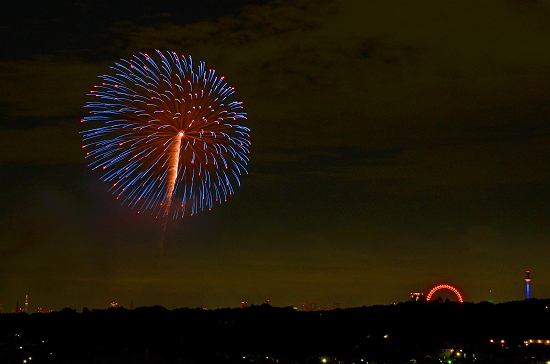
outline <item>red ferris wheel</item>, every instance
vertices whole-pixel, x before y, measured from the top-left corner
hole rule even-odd
[[[450,285],[446,284],[440,284],[442,285],[438,285],[431,289],[426,297],[426,301],[430,301],[431,298],[435,292],[442,289],[446,289],[451,291],[456,295],[460,303],[464,302],[463,298],[460,292],[454,287]]]

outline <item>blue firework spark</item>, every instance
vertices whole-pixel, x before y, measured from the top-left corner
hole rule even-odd
[[[241,101],[230,101],[235,89],[226,83],[223,76],[217,77],[214,69],[207,69],[202,61],[194,69],[192,58],[178,55],[177,53],[157,50],[154,54],[141,53],[115,63],[112,67],[114,73],[98,76],[102,81],[87,95],[95,100],[86,103],[90,113],[81,120],[93,127],[81,132],[90,168],[103,171],[101,179],[111,185],[110,189],[125,205],[160,216],[184,217],[212,207],[217,203],[225,202],[234,192],[234,185],[240,185],[240,176],[247,173],[248,156],[250,147],[250,129],[238,123],[247,118]]]

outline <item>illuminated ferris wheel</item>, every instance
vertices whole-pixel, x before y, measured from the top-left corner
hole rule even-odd
[[[430,301],[430,300],[434,293],[440,290],[444,289],[452,291],[457,297],[459,301],[459,302],[463,303],[464,301],[462,296],[460,292],[454,287],[450,285],[446,284],[440,284],[442,285],[438,285],[431,289],[426,297],[426,301]]]

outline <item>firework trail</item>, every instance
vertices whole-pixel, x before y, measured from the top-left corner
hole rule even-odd
[[[247,120],[241,101],[230,101],[235,89],[227,85],[223,76],[219,77],[201,61],[195,69],[191,57],[180,56],[176,53],[157,50],[155,54],[140,53],[127,60],[121,60],[113,65],[114,74],[98,76],[102,81],[87,95],[95,99],[86,103],[89,115],[80,120],[93,126],[81,132],[90,168],[103,171],[102,180],[110,184],[110,190],[124,204],[157,217],[175,218],[193,215],[200,211],[212,208],[214,204],[227,201],[228,196],[234,193],[234,184],[240,185],[240,175],[247,173],[248,156],[250,145],[249,128],[238,124],[239,120]]]

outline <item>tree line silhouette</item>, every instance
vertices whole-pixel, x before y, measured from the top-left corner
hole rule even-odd
[[[160,306],[138,307],[132,310],[120,307],[77,311],[69,308],[46,314],[0,314],[0,363],[21,362],[21,358],[33,355],[33,362],[70,363],[114,362],[121,363],[170,363],[174,362],[207,363],[249,362],[255,358],[277,358],[282,362],[315,362],[321,356],[344,358],[361,357],[383,360],[424,356],[432,350],[452,347],[481,351],[493,350],[489,340],[503,340],[512,351],[526,340],[539,338],[550,339],[550,300],[531,299],[497,304],[487,302],[475,303],[441,302],[405,302],[396,304],[318,311],[298,311],[291,307],[275,307],[265,304],[243,308],[229,308],[210,310],[187,308],[168,310]]]

